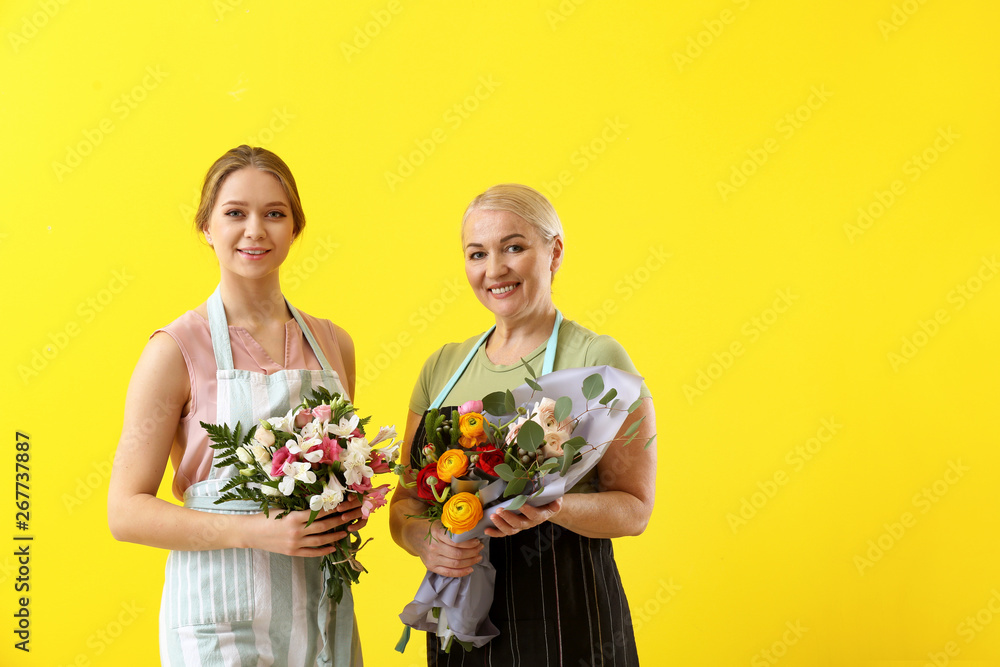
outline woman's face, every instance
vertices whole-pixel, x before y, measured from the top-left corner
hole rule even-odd
[[[562,241],[558,238],[547,242],[533,226],[516,214],[507,211],[476,210],[471,213],[463,228],[463,239],[466,275],[479,301],[498,318],[513,319],[547,315],[552,308],[551,289],[551,277],[562,261]]]
[[[259,279],[271,276],[277,277],[277,271],[287,255],[294,237],[291,209],[288,197],[280,182],[271,174],[248,166],[230,174],[223,182],[218,192],[205,234],[209,243],[215,250],[222,272],[249,279]]]

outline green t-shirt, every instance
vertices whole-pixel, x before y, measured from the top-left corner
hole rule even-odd
[[[623,347],[612,337],[595,333],[572,321],[564,319],[560,327],[553,370],[606,365],[635,374],[639,374]],[[442,405],[459,405],[469,400],[479,400],[491,392],[513,389],[524,383],[527,372],[520,362],[506,366],[492,364],[482,345]],[[481,334],[460,343],[449,343],[432,354],[424,364],[410,399],[410,410],[421,415],[441,391],[481,336]],[[541,374],[547,340],[524,358],[537,373]],[[640,397],[651,397],[644,382],[640,391]]]

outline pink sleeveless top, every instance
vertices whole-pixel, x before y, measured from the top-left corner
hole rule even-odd
[[[173,493],[179,500],[191,484],[208,478],[213,456],[208,437],[200,422],[213,423],[217,421],[217,397],[216,366],[208,320],[194,311],[188,311],[170,324],[154,333],[165,332],[176,342],[184,358],[190,379],[191,395],[188,403],[184,406],[171,451],[171,460],[174,470]],[[321,367],[296,321],[292,318],[286,323],[284,359],[275,361],[242,327],[228,326],[235,368],[269,374],[285,369],[302,369],[317,370]],[[333,324],[298,311],[339,377],[346,393],[348,389],[344,363]]]

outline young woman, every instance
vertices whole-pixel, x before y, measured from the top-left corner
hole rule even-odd
[[[319,385],[352,397],[356,367],[352,340],[340,326],[299,312],[281,296],[279,269],[306,222],[294,178],[283,161],[268,150],[243,146],[228,151],[212,165],[205,178],[195,224],[218,256],[220,284],[209,299],[151,336],[131,378],[109,492],[109,524],[116,539],[169,549],[160,617],[160,652],[163,665],[361,665],[361,654],[349,588],[338,606],[326,596],[319,557],[334,551],[336,542],[365,524],[357,501],[345,502],[306,527],[309,511],[294,512],[279,520],[265,517],[253,503],[213,504],[222,486],[236,471],[215,468],[207,434],[198,422],[252,425],[260,419],[283,415]],[[183,507],[155,497],[169,458],[174,468],[173,492]]]

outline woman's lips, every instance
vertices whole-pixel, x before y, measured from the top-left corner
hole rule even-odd
[[[269,249],[255,248],[249,248],[245,249],[238,249],[239,255],[252,261],[261,259],[267,255],[270,251]]]
[[[522,285],[519,283],[513,283],[494,288],[489,288],[488,290],[493,297],[500,299],[506,298]]]

